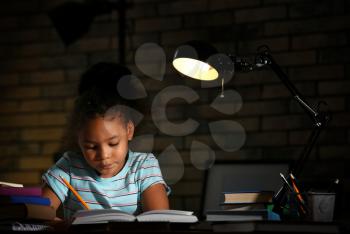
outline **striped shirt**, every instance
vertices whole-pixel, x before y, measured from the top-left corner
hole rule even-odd
[[[85,209],[82,205],[66,186],[60,178],[61,175],[74,187],[91,209],[118,209],[133,214],[137,214],[141,211],[140,204],[142,192],[152,185],[159,183],[164,184],[168,193],[170,192],[170,188],[166,184],[163,179],[159,166],[158,161],[153,154],[147,153],[141,153],[129,151],[127,161],[121,171],[116,175],[110,178],[101,178],[87,163],[82,155],[72,152],[65,152],[58,162],[47,171],[42,177],[43,181],[50,187],[60,200],[63,205],[65,219],[70,219],[77,210]]]

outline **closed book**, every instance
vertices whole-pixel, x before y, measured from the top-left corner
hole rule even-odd
[[[0,220],[10,220],[8,219],[17,220],[25,219],[46,220],[53,220],[56,216],[56,212],[54,208],[50,206],[48,206],[33,204],[17,203],[19,204],[6,204],[0,205]]]
[[[273,191],[245,191],[243,192],[225,192],[224,195],[224,203],[271,203],[274,193]]]
[[[42,191],[41,187],[0,187],[0,195],[4,195],[9,196],[13,195],[32,196],[42,196]]]
[[[173,210],[154,210],[142,213],[136,216],[119,210],[107,209],[100,209],[98,210],[80,210],[75,213],[72,224],[74,225],[85,224],[97,224],[113,222],[132,222],[136,221],[141,222],[159,222],[182,223],[194,223],[198,221],[197,217],[192,214],[194,213],[189,211]]]
[[[268,216],[268,212],[265,208],[261,210],[239,210],[235,211],[229,210],[217,210],[207,211],[206,216],[206,220],[212,222],[216,222],[237,221],[252,221],[263,220],[267,220]]]
[[[49,206],[51,203],[49,198],[36,196],[1,196],[0,194],[0,204],[5,204],[18,203],[37,204],[41,205],[45,205]]]
[[[220,205],[223,210],[253,210],[266,209],[267,205],[267,204],[271,204],[269,203],[234,203],[221,203]]]

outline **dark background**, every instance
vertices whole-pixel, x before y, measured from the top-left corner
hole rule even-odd
[[[333,117],[329,127],[322,133],[299,179],[303,187],[326,189],[336,177],[340,179],[342,195],[342,208],[336,218],[348,220],[349,173],[350,111],[349,49],[350,33],[350,2],[345,0],[193,0],[170,1],[160,0],[137,0],[126,13],[126,64],[143,82],[149,95],[149,106],[155,94],[166,87],[177,84],[189,86],[200,95],[200,100],[190,105],[180,99],[173,100],[167,111],[169,119],[181,122],[191,116],[202,124],[193,134],[182,137],[167,136],[154,128],[148,128],[155,136],[153,152],[157,155],[173,143],[184,162],[184,174],[178,182],[172,185],[173,192],[171,198],[172,208],[199,211],[204,172],[194,167],[189,158],[191,141],[196,140],[206,144],[214,150],[217,160],[234,162],[260,161],[293,161],[298,158],[312,128],[312,123],[290,96],[288,91],[271,70],[235,74],[234,78],[226,85],[226,89],[235,89],[243,98],[242,110],[233,115],[226,115],[212,109],[209,105],[220,92],[220,88],[202,89],[198,82],[186,80],[177,74],[170,64],[174,51],[179,44],[194,39],[205,40],[217,47],[220,52],[249,56],[263,43],[269,46],[274,57],[313,108],[321,100],[326,101]],[[65,1],[27,0],[0,1],[0,151],[0,179],[32,185],[41,184],[41,175],[54,161],[55,154],[59,151],[67,114],[72,107],[80,74],[88,67],[100,61],[118,61],[118,12],[107,14],[95,18],[88,34],[67,47],[63,44],[47,15],[48,11]],[[231,153],[222,151],[213,141],[208,131],[207,123],[223,119],[237,121],[244,127],[247,137],[245,144],[240,150]],[[163,81],[155,81],[144,75],[135,65],[135,51],[143,44],[149,42],[157,43],[165,52],[167,59],[166,74]],[[149,114],[145,117],[144,126],[153,125]]]

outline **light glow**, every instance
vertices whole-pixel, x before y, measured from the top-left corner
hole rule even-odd
[[[196,79],[205,81],[209,81],[217,79],[219,75],[216,69],[204,62],[197,60],[189,58],[176,58],[173,62],[173,66],[181,73],[189,77]]]

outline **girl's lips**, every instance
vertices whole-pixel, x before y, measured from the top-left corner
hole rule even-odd
[[[113,164],[108,164],[106,165],[101,165],[100,168],[103,169],[109,169],[113,167]]]

